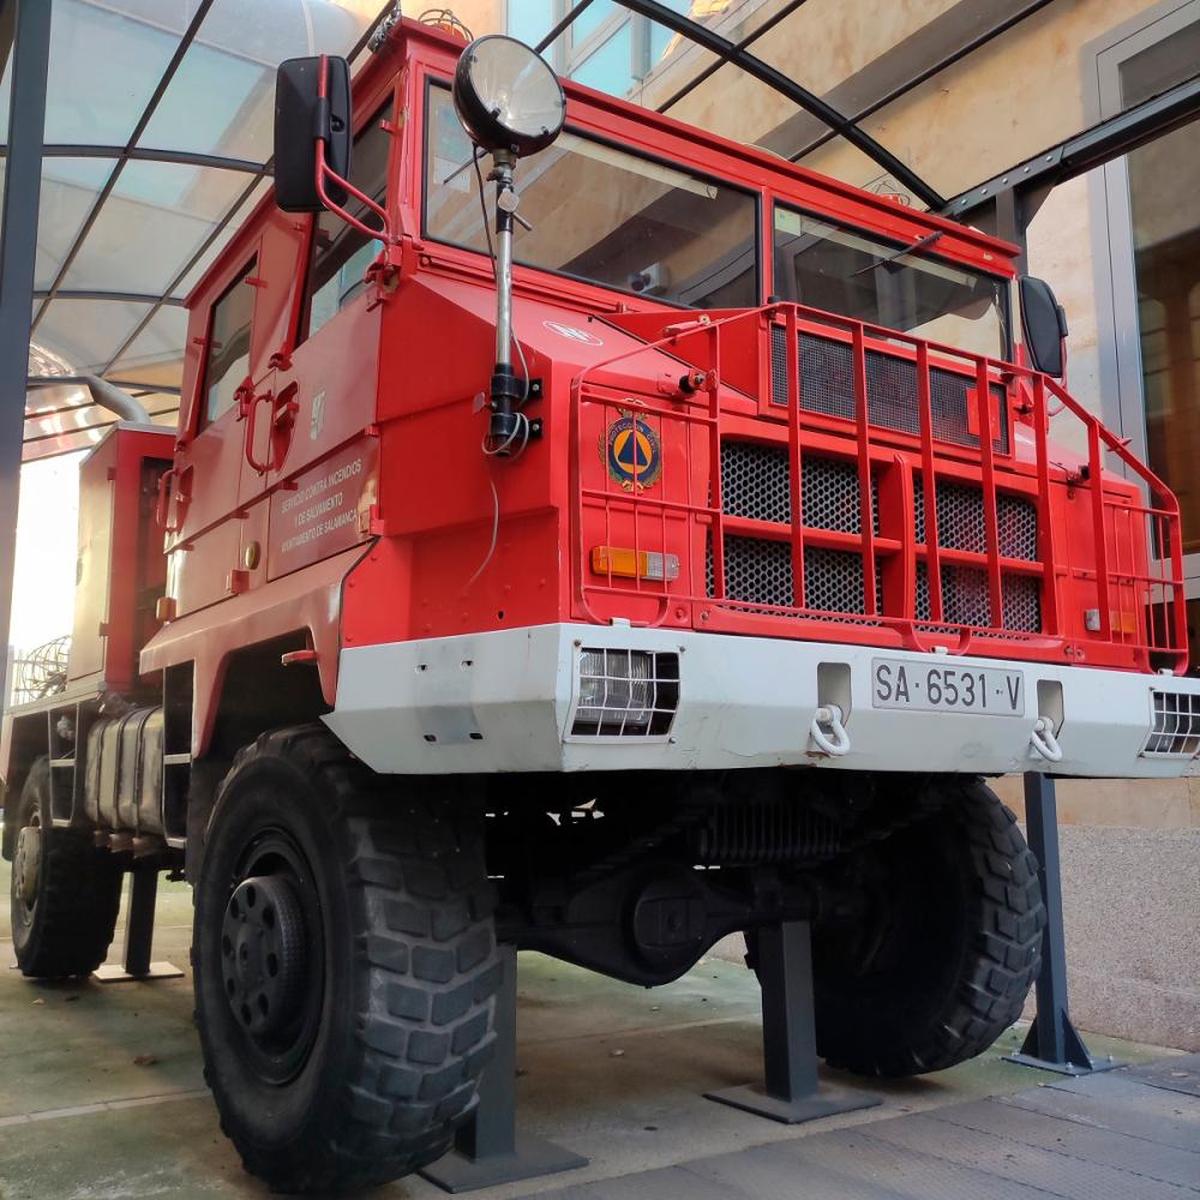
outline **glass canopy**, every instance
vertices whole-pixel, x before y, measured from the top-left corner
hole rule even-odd
[[[95,406],[79,376],[101,375],[139,396],[156,421],[173,423],[177,410],[185,330],[184,298],[270,184],[274,72],[284,58],[326,52],[361,62],[373,34],[400,6],[381,0],[54,0],[26,424],[26,460],[85,447],[113,417]],[[443,20],[448,9],[470,33],[507,32],[541,49],[560,74],[727,137],[756,145],[905,203],[928,207],[1079,127],[1074,114],[1064,108],[1059,130],[1043,107],[1023,142],[1010,136],[999,158],[986,142],[986,119],[974,144],[946,148],[936,115],[962,58],[993,39],[1020,37],[1019,16],[996,18],[994,6],[954,6],[957,24],[940,22],[941,43],[927,61],[901,52],[929,17],[922,6],[890,6],[886,21],[868,0],[663,0],[657,7],[639,0],[453,0],[443,7],[404,6],[406,15]],[[975,85],[971,100],[982,112],[1013,101],[1000,79]],[[0,81],[0,131],[8,130],[8,73]],[[689,31],[669,27],[678,16],[695,24]]]

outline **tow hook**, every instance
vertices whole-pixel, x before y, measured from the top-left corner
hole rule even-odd
[[[1030,742],[1032,750],[1044,759],[1051,762],[1060,762],[1064,754],[1055,736],[1053,720],[1043,716],[1038,718],[1035,722],[1030,735]]]
[[[843,713],[839,705],[831,704],[817,708],[810,727],[810,735],[812,740],[821,751],[832,756],[844,756],[850,750],[850,738],[843,722]]]

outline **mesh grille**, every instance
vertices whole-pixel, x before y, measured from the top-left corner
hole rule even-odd
[[[726,599],[782,608],[795,607],[790,542],[726,535],[725,540]],[[808,546],[804,551],[807,608],[831,612],[864,614],[862,556],[855,553]],[[714,595],[714,571],[710,542],[706,570],[707,595]],[[877,560],[877,609],[882,610],[880,567]]]
[[[801,406],[806,410],[851,419],[855,417],[853,370],[853,349],[849,344],[800,332]],[[915,435],[919,433],[915,363],[873,349],[865,352],[868,411],[871,423]],[[930,369],[930,397],[934,438],[964,446],[978,446],[979,438],[969,428],[967,393],[975,389],[972,378],[936,367]],[[773,325],[771,346],[773,403],[787,405],[786,329]],[[1000,415],[1000,433],[993,443],[997,452],[1008,453],[1007,401],[1003,388],[995,384],[990,387]]]
[[[986,628],[992,627],[988,581],[986,570],[944,563],[941,569],[944,620],[950,623]],[[1040,584],[1036,577],[1007,572],[1002,574],[1002,591],[1004,606],[1002,628],[1010,631],[1037,632],[1041,631]],[[914,608],[916,619],[930,622],[932,615],[927,564],[919,561],[916,566]]]
[[[986,554],[986,534],[982,491],[976,488],[939,481],[937,491],[938,542],[941,547]],[[1037,561],[1037,506],[1028,499],[1006,493],[997,493],[997,514],[1000,552],[1002,556],[1029,561]],[[926,541],[924,488],[921,473],[914,473],[914,523],[916,540],[921,544]]]
[[[1200,751],[1200,695],[1153,690],[1152,694],[1153,708],[1153,724],[1142,753],[1149,756],[1193,756]]]
[[[743,441],[725,441],[722,445],[722,510],[732,516],[790,524],[790,464],[788,448]],[[861,532],[860,490],[857,465],[840,459],[804,456],[802,462],[803,518],[805,526],[854,533]],[[878,482],[872,479],[874,532],[879,533]]]

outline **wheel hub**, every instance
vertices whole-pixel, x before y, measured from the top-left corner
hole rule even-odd
[[[229,898],[221,927],[221,960],[225,996],[238,1025],[255,1039],[271,1039],[286,1029],[300,1010],[304,995],[308,955],[308,940],[302,907],[290,883],[278,875],[264,875],[243,880]]]
[[[19,831],[14,859],[13,871],[14,885],[16,892],[26,907],[32,907],[36,897],[40,872],[42,843],[40,827],[26,826]]]

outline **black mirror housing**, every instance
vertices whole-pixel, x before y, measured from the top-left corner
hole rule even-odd
[[[274,132],[274,187],[277,206],[285,212],[319,212],[323,207],[316,182],[316,139],[325,141],[325,161],[330,170],[344,179],[349,177],[351,167],[352,119],[349,63],[339,57],[309,57],[286,60],[277,69]],[[330,184],[325,187],[332,202],[342,204],[347,199],[343,189]],[[321,62],[325,62],[328,73],[325,98],[319,99]]]
[[[1022,275],[1018,281],[1019,299],[1023,338],[1031,364],[1034,368],[1052,377],[1061,379],[1065,370],[1063,343],[1068,333],[1065,312],[1049,285],[1041,279]]]

